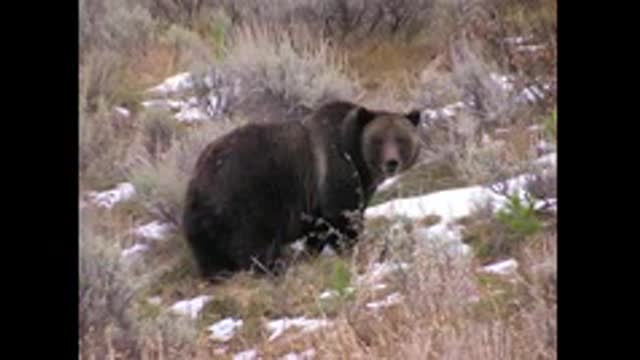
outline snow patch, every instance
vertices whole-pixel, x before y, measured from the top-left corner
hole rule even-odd
[[[400,177],[401,176],[395,176],[386,179],[377,187],[377,191],[384,191],[390,188],[396,183],[397,183]]]
[[[554,152],[546,155],[534,161],[534,164],[539,166],[546,167],[553,167],[557,166],[557,154],[558,153]]]
[[[449,223],[440,223],[429,227],[422,227],[414,230],[414,236],[418,239],[423,240],[423,244],[428,246],[430,250],[437,252],[442,252],[448,256],[454,258],[459,258],[467,256],[471,254],[471,248],[469,245],[462,243],[462,226]]]
[[[171,310],[182,315],[186,315],[193,319],[195,319],[198,315],[198,314],[207,303],[212,300],[212,296],[202,295],[195,298],[188,300],[184,300],[177,302],[171,306]]]
[[[207,97],[207,105],[205,109],[208,115],[212,116],[219,112],[222,108],[222,101],[220,101],[220,97],[217,96],[212,94]]]
[[[134,186],[130,183],[119,183],[114,189],[106,191],[100,192],[89,192],[88,195],[90,201],[99,207],[111,209],[117,203],[131,199],[135,194],[135,190]]]
[[[528,102],[533,103],[538,101],[544,98],[545,94],[543,90],[547,90],[551,87],[548,83],[547,85],[542,86],[542,90],[539,86],[534,85],[524,88],[515,98],[515,102]],[[510,93],[515,90],[514,80],[513,76],[497,74],[498,73],[490,73],[489,76],[492,81],[497,85],[505,92]]]
[[[204,111],[196,107],[192,107],[188,108],[184,108],[175,115],[175,117],[178,121],[186,123],[191,123],[205,120],[209,118],[208,114]]]
[[[290,247],[296,252],[303,252],[305,249],[305,240],[303,239],[299,240],[298,240],[291,244]]]
[[[467,106],[464,102],[458,101],[458,102],[447,105],[441,109],[442,114],[446,117],[451,117],[455,115],[457,111],[458,111],[462,109]]]
[[[536,145],[536,151],[537,151],[539,155],[544,154],[548,154],[555,151],[556,150],[556,146],[552,143],[542,140],[540,140]]]
[[[333,298],[338,296],[340,294],[335,290],[326,290],[319,295],[319,299],[324,299],[322,300]]]
[[[401,294],[397,292],[394,292],[386,297],[386,298],[380,301],[376,301],[367,303],[366,306],[368,309],[375,310],[382,308],[391,306],[397,304],[401,302],[403,298]]]
[[[523,45],[516,47],[516,51],[521,52],[537,52],[543,50],[547,48],[545,45],[539,45]]]
[[[524,43],[533,39],[533,36],[529,35],[528,36],[508,37],[504,39],[504,42],[511,44],[519,45]]]
[[[323,248],[323,249],[320,254],[322,256],[327,257],[331,257],[336,256],[336,253],[334,249],[329,245],[325,245]]]
[[[524,174],[492,186],[473,186],[462,188],[441,191],[421,196],[394,200],[366,209],[365,218],[385,217],[390,218],[402,217],[416,220],[435,215],[441,219],[438,224],[426,227],[418,227],[412,231],[416,238],[424,240],[427,250],[434,250],[443,251],[447,256],[459,259],[464,259],[472,253],[470,246],[462,242],[462,226],[455,223],[459,219],[471,215],[481,206],[490,203],[496,212],[502,209],[509,202],[508,198],[491,190],[492,187],[503,187],[506,192],[524,199],[527,194],[526,188],[533,175],[529,174]],[[533,163],[539,166],[552,166],[556,164],[556,154],[552,153],[538,159]],[[538,200],[533,206],[539,209],[546,207],[552,210],[557,208],[555,199]],[[378,268],[372,271],[370,277],[377,278],[390,270],[382,265],[377,264]],[[551,170],[543,170],[543,174]]]
[[[315,349],[311,348],[310,348],[301,353],[296,353],[292,352],[288,353],[279,359],[282,360],[310,360],[314,358],[316,354],[316,353]]]
[[[479,206],[488,202],[492,203],[496,212],[508,202],[506,198],[492,191],[491,187],[479,186],[472,186],[461,188],[441,191],[421,196],[394,200],[366,209],[364,218],[386,217],[390,218],[399,217],[404,217],[412,219],[418,219],[433,215],[439,216],[442,220],[439,225],[443,226],[457,219],[471,215]],[[524,198],[526,184],[533,176],[529,174],[525,174],[507,180],[503,183],[493,185],[506,185],[507,192]],[[550,154],[538,160],[534,164],[549,164],[554,162],[555,154]],[[437,228],[431,232],[443,230],[442,228]],[[446,231],[444,235],[450,235]]]
[[[267,341],[272,341],[283,334],[287,329],[294,327],[300,328],[303,333],[314,331],[322,327],[328,326],[331,323],[327,320],[323,319],[308,319],[305,317],[299,317],[295,318],[286,318],[275,320],[269,321],[267,324],[267,329],[272,333]]]
[[[508,92],[509,92],[513,91],[514,87],[512,78],[510,76],[497,74],[498,73],[490,73],[489,75],[490,79],[496,83],[497,85],[501,87],[503,91]]]
[[[538,210],[540,209],[544,209],[553,212],[557,212],[557,198],[549,198],[544,200],[546,202],[542,202],[538,204],[537,203],[535,208]]]
[[[236,320],[230,317],[224,319],[219,321],[208,327],[208,330],[212,333],[210,336],[211,339],[219,341],[224,342],[231,340],[235,334],[236,329],[242,327],[244,321],[241,319]]]
[[[174,116],[177,121],[185,123],[191,123],[206,120],[220,113],[225,105],[225,99],[223,95],[211,90],[205,97],[191,97],[182,100],[162,99],[153,99],[142,102],[142,105],[146,108],[158,108],[177,112]],[[159,97],[165,97],[177,94],[194,87],[195,81],[192,74],[185,72],[168,78],[162,83],[154,87],[146,91]],[[215,86],[213,76],[206,76],[204,79],[205,85],[211,89]]]
[[[396,217],[400,216],[415,219],[421,218],[431,215],[438,215],[445,223],[447,219],[463,217],[469,215],[472,211],[472,205],[477,201],[484,201],[491,197],[490,190],[478,186],[442,191],[422,196],[394,200],[366,209],[365,214],[366,219],[380,216],[387,217]]]
[[[257,359],[257,350],[253,349],[249,349],[242,352],[238,353],[233,356],[233,360],[253,360]]]
[[[218,112],[218,98],[215,96],[209,96],[206,100],[206,105],[203,109],[197,97],[191,97],[186,100],[157,99],[144,101],[142,105],[147,108],[154,108],[177,112],[174,116],[179,122],[190,123],[206,120]]]
[[[481,270],[483,272],[496,274],[501,275],[509,275],[515,273],[518,267],[518,262],[514,259],[510,259],[503,261],[482,267]]]
[[[319,299],[325,300],[328,299],[334,298],[338,296],[339,296],[339,292],[335,290],[326,290],[319,295]],[[345,293],[348,294],[352,293],[356,290],[352,287],[346,287],[344,290]]]
[[[160,84],[147,90],[148,93],[153,93],[167,95],[165,94],[173,93],[188,89],[194,86],[194,84],[191,73],[187,72],[183,72],[175,75],[166,79]]]
[[[126,118],[130,117],[131,113],[128,109],[127,109],[123,107],[117,106],[115,108],[114,106],[114,111],[118,113],[120,115]]]
[[[443,118],[450,118],[455,116],[459,110],[460,110],[468,106],[463,102],[460,101],[447,105],[439,109],[432,109],[428,108],[423,110],[422,113],[423,116],[431,120]]]
[[[143,101],[141,104],[143,107],[152,109],[157,108],[155,109],[172,110],[179,110],[185,106],[185,102],[179,100],[163,99],[153,99],[151,100]]]
[[[123,250],[121,253],[121,257],[124,259],[130,259],[140,254],[141,253],[149,250],[149,246],[145,244],[134,244],[134,245],[128,248]]]
[[[159,296],[153,296],[155,297],[150,297],[146,299],[149,304],[158,306],[161,305],[162,301],[162,298]]]
[[[153,221],[145,225],[140,226],[133,230],[134,234],[140,237],[149,239],[154,240],[161,240],[165,238],[173,227],[171,224],[166,223],[162,223],[158,221]]]
[[[544,98],[544,93],[539,87],[535,86],[530,86],[526,88],[525,88],[516,99],[518,101],[524,101],[535,102]]]

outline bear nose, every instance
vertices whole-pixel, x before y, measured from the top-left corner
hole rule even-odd
[[[385,167],[387,173],[395,173],[399,165],[399,162],[396,160],[390,160],[386,162]]]

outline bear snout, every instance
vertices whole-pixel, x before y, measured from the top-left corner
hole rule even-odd
[[[395,175],[396,171],[397,171],[399,166],[399,162],[395,159],[390,159],[385,162],[384,167],[384,172],[388,175],[390,176]]]

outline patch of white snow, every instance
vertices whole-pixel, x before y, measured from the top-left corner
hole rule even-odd
[[[207,303],[212,300],[212,296],[202,295],[189,300],[183,300],[175,303],[171,306],[171,310],[177,313],[188,316],[194,320],[198,315],[198,314]]]
[[[245,351],[238,353],[233,356],[233,360],[255,360],[258,358],[257,355],[257,350],[253,349],[250,349]]]
[[[397,292],[394,292],[386,297],[386,298],[380,301],[376,301],[367,303],[366,306],[369,309],[376,310],[381,308],[388,307],[392,305],[397,304],[401,302],[403,298],[401,294]]]
[[[316,353],[315,349],[311,348],[310,348],[301,353],[296,353],[292,352],[288,353],[279,359],[282,360],[310,360],[314,358],[316,354]]]
[[[135,189],[133,185],[129,183],[120,183],[114,189],[106,191],[100,192],[89,192],[88,196],[91,202],[100,207],[107,208],[111,208],[117,203],[131,199],[135,194]]]
[[[510,259],[503,261],[482,267],[481,271],[484,272],[502,275],[506,275],[513,274],[517,270],[518,266],[518,262],[514,259]]]
[[[113,108],[117,113],[126,118],[130,117],[130,113],[131,114],[129,110],[123,107],[117,106]]]
[[[175,116],[176,119],[181,122],[190,123],[201,121],[208,119],[209,115],[199,108],[195,107],[187,107],[189,108],[184,108],[178,112]]]
[[[243,326],[243,322],[242,318],[237,320],[230,317],[224,319],[219,321],[208,327],[208,330],[212,333],[210,336],[211,339],[219,341],[224,342],[231,340],[235,334],[235,330]]]
[[[272,333],[267,341],[272,341],[283,334],[286,330],[293,327],[300,328],[303,333],[314,331],[322,327],[328,326],[331,323],[327,320],[323,319],[308,319],[305,317],[299,317],[295,318],[284,318],[276,320],[269,321],[267,324],[267,329]]]
[[[123,250],[121,253],[122,258],[126,259],[130,259],[135,256],[139,254],[148,250],[149,250],[149,246],[145,244],[134,244],[134,245],[128,248]]]
[[[166,79],[160,84],[147,90],[147,92],[152,93],[161,94],[165,95],[166,94],[173,93],[191,88],[194,84],[192,76],[189,72],[184,72],[175,75]]]
[[[173,227],[171,224],[166,223],[162,223],[158,221],[153,221],[149,223],[141,226],[140,226],[133,230],[134,234],[143,238],[154,240],[161,240],[165,238]]]
[[[394,185],[399,180],[400,176],[396,176],[385,179],[377,188],[377,191],[384,191],[388,189]]]

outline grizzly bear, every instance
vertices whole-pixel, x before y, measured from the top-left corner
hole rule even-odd
[[[324,105],[300,121],[251,124],[236,129],[209,144],[199,156],[187,190],[183,218],[184,233],[202,275],[207,277],[228,275],[236,271],[253,269],[277,272],[278,260],[285,246],[304,237],[311,253],[317,253],[327,244],[340,248],[354,243],[358,235],[364,210],[378,185],[388,177],[396,175],[410,168],[417,160],[420,147],[417,132],[420,116],[417,110],[405,114],[371,110],[349,102],[337,101]]]

